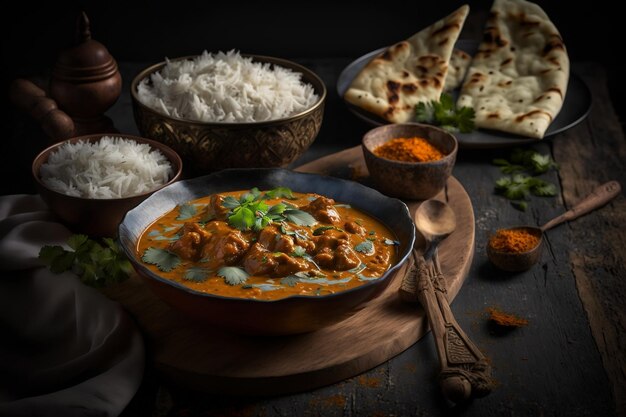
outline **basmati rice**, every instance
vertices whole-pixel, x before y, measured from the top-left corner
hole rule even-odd
[[[149,145],[125,138],[104,136],[98,142],[79,141],[75,143],[66,143],[50,154],[47,162],[40,167],[40,177],[49,188],[69,196],[98,199],[108,199],[129,197],[151,191],[169,181],[173,174],[173,170],[169,161],[160,150],[153,148]]]
[[[311,85],[301,81],[301,74],[280,66],[267,63],[253,62],[251,58],[244,58],[237,52],[233,50],[226,53],[220,52],[214,55],[206,52],[192,60],[165,61],[167,65],[138,84],[138,99],[150,108],[169,116],[201,122],[254,122],[279,119],[291,116],[309,108],[320,99]]]

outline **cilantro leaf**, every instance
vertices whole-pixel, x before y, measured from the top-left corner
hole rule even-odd
[[[39,259],[45,264],[49,266],[51,271],[55,273],[61,273],[70,270],[76,274],[84,284],[95,286],[100,286],[112,282],[120,282],[127,278],[132,272],[132,266],[115,240],[107,238],[102,239],[104,246],[84,235],[72,235],[68,240],[68,245],[72,250],[66,250],[59,246],[43,246],[39,253]]]
[[[260,191],[257,187],[253,187],[249,192],[243,195],[242,198],[245,201],[255,201],[259,199],[261,195]]]
[[[296,198],[293,194],[292,190],[286,187],[282,187],[280,186],[266,192],[264,198],[270,199],[281,198],[294,199]]]
[[[530,189],[531,193],[537,196],[553,196],[557,195],[557,190],[555,185],[551,183],[546,182],[540,179],[534,178],[530,183]]]
[[[240,204],[238,200],[231,196],[226,196],[228,197],[225,197],[222,203],[223,208],[233,209],[240,206]]]
[[[208,278],[209,272],[206,268],[198,267],[192,267],[187,269],[183,275],[183,279],[190,281],[197,282],[204,282]]]
[[[39,252],[38,258],[46,265],[50,266],[56,258],[62,255],[65,251],[62,247],[57,245],[53,246],[46,245],[41,248]]]
[[[226,283],[232,286],[241,284],[245,283],[249,275],[246,271],[238,267],[226,266],[221,268],[217,271],[217,275],[223,277]]]
[[[58,256],[51,262],[50,266],[50,270],[54,273],[61,273],[67,271],[71,269],[76,259],[76,253],[69,251],[65,251]]]
[[[434,100],[427,103],[421,102],[416,105],[415,109],[416,121],[439,126],[447,130],[454,132],[459,131],[463,133],[469,133],[475,129],[475,113],[473,108],[467,107],[456,108],[454,101],[451,95],[445,93],[440,96],[439,102]]]
[[[281,203],[279,203],[272,206],[268,208],[267,214],[271,216],[274,215],[278,215],[282,214],[285,210],[287,208],[285,204]]]
[[[197,210],[195,206],[191,204],[184,204],[179,206],[179,214],[176,220],[187,220],[191,218],[197,214]]]
[[[312,215],[307,212],[297,209],[289,208],[284,211],[283,214],[287,220],[298,225],[303,226],[311,226],[317,223],[316,219]]]
[[[313,231],[313,235],[316,236],[322,235],[325,231],[330,230],[336,230],[342,232],[343,230],[335,226],[320,226]]]
[[[532,167],[535,174],[540,174],[546,172],[552,168],[556,168],[556,163],[551,159],[549,155],[542,155],[538,153],[533,153],[529,159],[529,163]]]
[[[150,247],[145,250],[142,259],[145,263],[156,265],[158,269],[164,272],[169,272],[180,264],[181,260],[178,255],[174,253],[164,249]]]
[[[457,109],[456,122],[458,128],[461,133],[469,133],[475,130],[475,112],[473,108],[464,106],[459,109]]]
[[[419,102],[416,106],[416,120],[421,123],[432,124],[435,122],[434,114],[434,110],[432,104],[423,102]]]
[[[69,237],[67,242],[68,246],[76,251],[77,250],[87,242],[89,238],[86,235],[82,234],[77,234]]]
[[[228,217],[229,223],[232,226],[240,230],[245,230],[250,228],[254,225],[255,221],[255,216],[254,212],[247,207],[241,206],[234,210],[233,214]]]
[[[280,283],[283,285],[290,286],[288,287],[293,287],[299,282],[301,278],[295,275],[290,275],[283,278],[281,278]]]
[[[295,246],[293,253],[291,253],[291,256],[296,257],[304,257],[306,254],[306,249],[301,246]]]
[[[354,247],[355,250],[362,253],[366,255],[373,255],[375,250],[373,242],[368,240],[365,240]]]

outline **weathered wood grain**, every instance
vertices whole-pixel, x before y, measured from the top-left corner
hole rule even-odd
[[[593,335],[602,357],[603,363],[612,384],[617,415],[626,415],[626,302],[626,222],[626,199],[621,196],[599,211],[568,224],[572,243],[569,254],[580,297],[588,317]],[[596,186],[608,180],[616,180],[626,187],[626,141],[611,103],[604,72],[596,66],[580,66],[580,74],[594,92],[594,108],[585,125],[561,135],[554,140],[553,150],[555,159],[559,165],[563,199],[569,208],[586,195]]]
[[[624,140],[610,103],[598,103],[606,94],[606,80],[598,64],[573,67],[589,83],[595,102],[590,117],[577,127],[529,147],[544,154],[553,153],[562,167],[560,173],[552,172],[541,177],[564,189],[563,198],[532,198],[526,212],[516,211],[505,198],[493,194],[493,182],[503,174],[490,161],[496,157],[509,157],[510,149],[487,151],[460,150],[454,173],[471,198],[475,213],[476,251],[467,279],[452,306],[457,320],[491,361],[497,386],[491,394],[462,408],[450,408],[439,392],[437,357],[431,338],[426,337],[392,359],[369,371],[335,384],[304,393],[267,398],[231,397],[208,395],[170,384],[155,375],[153,367],[149,367],[143,394],[138,395],[122,417],[180,415],[225,416],[426,416],[455,415],[489,417],[512,416],[605,416],[624,415],[623,408],[615,408],[625,383],[619,383],[624,371],[615,364],[624,358],[624,325],[622,320],[624,307],[623,232],[623,198],[588,216],[549,231],[541,261],[532,270],[519,274],[502,273],[489,264],[485,251],[486,239],[496,228],[520,224],[540,225],[564,211],[595,185],[619,176],[624,187]],[[302,61],[321,76],[330,91],[324,123],[318,140],[300,161],[307,161],[358,144],[368,126],[349,113],[341,99],[332,91],[339,73],[351,59]],[[485,308],[494,305],[528,319],[528,326],[508,332],[492,327],[486,318]],[[115,111],[122,122],[133,129],[128,96],[124,94]],[[559,148],[571,140],[578,144],[566,154]],[[595,156],[584,148],[609,147]],[[593,255],[572,261],[571,252]],[[578,292],[594,294],[595,305]],[[596,311],[603,313],[603,320],[596,320]],[[574,197],[569,193],[584,185]],[[606,239],[622,243],[608,245]],[[585,279],[580,279],[580,271],[586,271]],[[617,346],[609,350],[602,345]],[[584,291],[585,282],[591,290]]]

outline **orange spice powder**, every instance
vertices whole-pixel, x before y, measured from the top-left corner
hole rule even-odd
[[[420,137],[413,137],[411,138],[395,138],[374,149],[373,153],[378,156],[389,159],[406,162],[427,162],[442,159],[445,155],[437,148],[425,139]]]
[[[528,325],[528,320],[508,313],[503,312],[496,308],[491,307],[486,310],[489,314],[489,319],[497,324],[501,326],[510,327],[520,327]]]
[[[489,239],[489,246],[493,249],[500,252],[515,253],[519,253],[526,252],[536,247],[539,243],[539,237],[530,233],[524,229],[500,229]]]

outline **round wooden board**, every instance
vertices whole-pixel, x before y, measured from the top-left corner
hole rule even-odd
[[[193,321],[173,310],[150,292],[147,286],[136,277],[105,291],[108,296],[120,302],[136,319],[146,338],[149,353],[157,368],[166,377],[190,388],[217,393],[241,395],[276,395],[308,390],[343,380],[375,367],[404,351],[427,332],[427,322],[424,312],[418,304],[408,304],[400,300],[398,293],[404,271],[403,267],[382,295],[371,301],[351,317],[335,325],[309,334],[275,337],[258,337],[229,334]],[[439,254],[448,287],[448,296],[453,299],[461,287],[469,269],[474,252],[474,215],[470,199],[461,184],[454,178],[450,178],[446,190],[435,197],[449,203],[456,214],[458,226],[455,232],[440,245]],[[360,147],[355,147],[320,159],[298,168],[298,171],[344,176],[348,173],[366,178],[367,174]],[[420,202],[407,202],[412,214]]]

